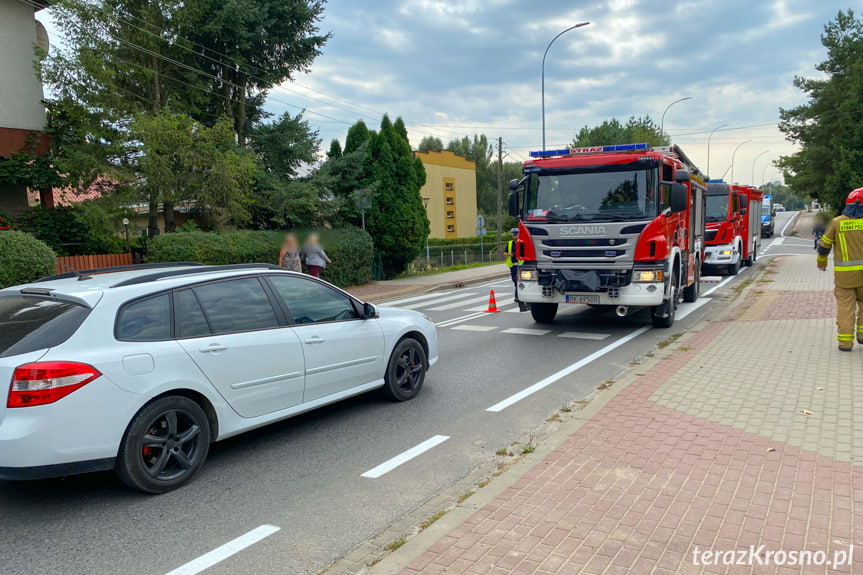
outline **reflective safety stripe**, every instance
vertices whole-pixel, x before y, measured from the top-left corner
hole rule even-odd
[[[822,244],[827,245],[831,245],[834,243],[832,239],[825,237],[827,236],[822,236],[822,237],[820,240]]]
[[[857,327],[857,331],[858,333],[863,332],[863,326],[859,325]]]
[[[817,259],[818,262],[826,263],[828,261],[828,257],[826,256],[818,256]]]
[[[848,251],[847,244],[844,233],[839,232],[839,238],[840,248],[843,261],[848,259]]]
[[[836,265],[834,261],[834,270],[838,272],[853,271],[858,271],[863,270],[863,264],[855,265]]]
[[[853,341],[855,335],[851,334],[839,334],[837,337],[838,341]]]

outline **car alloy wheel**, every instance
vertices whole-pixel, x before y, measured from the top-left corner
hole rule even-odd
[[[396,401],[403,401],[413,398],[420,390],[424,382],[427,367],[426,362],[426,355],[422,346],[415,339],[407,338],[400,341],[395,348],[391,357],[386,373],[384,391],[387,396]]]

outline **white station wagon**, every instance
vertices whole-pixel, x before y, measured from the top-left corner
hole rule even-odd
[[[321,280],[265,264],[214,266],[161,264],[62,274],[0,291],[0,382],[9,382],[6,400],[0,404],[0,479],[31,479],[110,469],[132,488],[153,493],[167,492],[190,480],[204,463],[210,443],[378,388],[396,402],[411,399],[421,390],[427,369],[439,359],[434,323],[421,313],[393,308],[378,309]]]

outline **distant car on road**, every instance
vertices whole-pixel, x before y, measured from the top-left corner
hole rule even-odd
[[[210,266],[186,264],[177,266],[134,266],[86,274],[68,273],[0,291],[0,380],[10,382],[0,409],[0,479],[33,479],[114,468],[121,481],[144,492],[160,493],[175,489],[193,477],[203,464],[212,442],[378,388],[395,401],[411,400],[421,390],[427,369],[439,359],[435,325],[420,312],[372,306],[321,280],[265,264]]]
[[[775,211],[778,212],[784,212],[785,210],[784,206],[782,204],[776,203],[775,206]]]

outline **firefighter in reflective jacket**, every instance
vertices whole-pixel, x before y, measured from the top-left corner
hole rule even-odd
[[[846,201],[846,206],[841,215],[833,219],[819,242],[817,264],[820,270],[825,271],[827,266],[827,257],[834,248],[834,292],[837,302],[838,348],[843,351],[851,351],[856,333],[857,342],[863,345],[863,188],[858,188],[850,193]]]
[[[523,260],[518,260],[515,251],[519,233],[518,228],[511,228],[512,239],[507,244],[507,248],[504,254],[506,257],[506,264],[509,269],[510,267],[511,277],[515,287],[515,300],[518,301],[518,265],[523,263]]]

